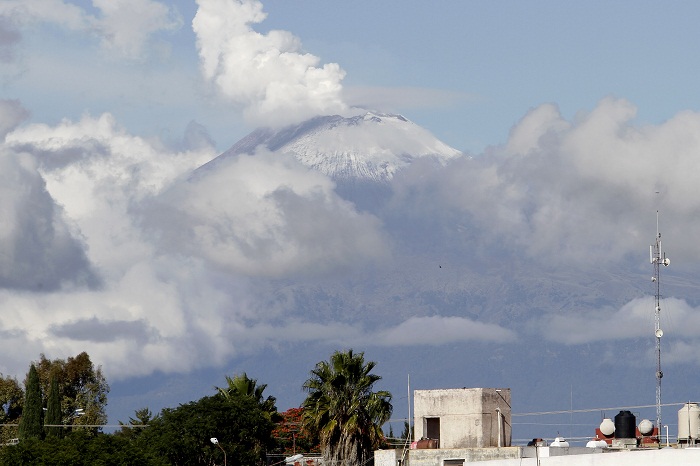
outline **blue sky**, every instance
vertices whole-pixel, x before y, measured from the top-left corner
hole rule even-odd
[[[555,103],[567,118],[592,108],[607,95],[627,99],[637,107],[639,122],[659,123],[686,109],[697,109],[700,103],[694,90],[698,73],[697,59],[700,36],[694,22],[700,7],[692,2],[675,2],[672,8],[653,2],[444,2],[437,6],[427,2],[295,2],[273,1],[263,3],[268,18],[252,27],[263,34],[272,29],[287,30],[299,38],[303,51],[319,57],[321,64],[337,62],[346,73],[341,85],[358,101],[400,112],[457,149],[479,154],[487,146],[505,143],[510,128],[530,109],[544,103]],[[100,46],[100,35],[84,29],[71,29],[57,20],[26,20],[20,29],[22,39],[9,46],[16,60],[3,66],[2,96],[19,100],[32,112],[31,122],[55,123],[62,118],[78,119],[85,112],[95,115],[110,111],[131,133],[177,140],[191,119],[205,126],[222,151],[254,127],[256,122],[244,122],[239,107],[222,99],[202,77],[191,23],[198,6],[193,2],[179,1],[168,3],[172,24],[145,37],[136,56]],[[74,3],[98,18],[99,10],[87,2]]]
[[[0,0],[0,337],[0,351],[11,356],[0,362],[0,373],[22,375],[31,357],[68,357],[86,349],[116,384],[142,377],[151,385],[140,399],[114,398],[124,420],[156,393],[169,392],[151,380],[161,374],[179,374],[182,397],[199,398],[190,385],[223,383],[223,375],[256,368],[259,359],[273,362],[265,374],[277,375],[275,364],[301,347],[306,359],[284,369],[295,376],[283,382],[298,388],[317,354],[312,344],[374,346],[373,353],[401,355],[408,341],[417,341],[413,355],[490,345],[488,354],[519,354],[523,340],[577,352],[579,348],[643,338],[650,327],[650,299],[644,284],[605,294],[586,278],[598,267],[648,274],[647,251],[655,232],[655,211],[660,204],[675,267],[692,277],[699,259],[700,211],[700,95],[697,91],[700,4],[693,2],[528,2],[369,2],[214,0],[159,2],[155,0]],[[359,106],[403,114],[451,146],[471,154],[436,172],[409,169],[391,184],[393,212],[364,212],[337,196],[331,179],[275,154],[262,153],[226,163],[221,170],[191,181],[190,174],[260,125],[282,125],[325,113],[351,113]],[[466,279],[505,277],[503,286],[539,298],[540,284],[533,284],[523,264],[547,272],[566,270],[564,284],[584,291],[563,310],[555,304],[528,303],[516,321],[501,310],[518,308],[519,302],[488,301],[489,309],[459,307]],[[671,294],[668,298],[682,324],[664,359],[680,366],[700,349],[697,300]],[[362,311],[354,315],[354,280],[376,265],[389,286],[400,283],[411,291],[389,306],[381,295],[363,296]],[[348,308],[339,315],[309,315],[290,289],[323,289]],[[460,269],[448,278],[416,272],[439,259]],[[453,308],[416,303],[413,287],[457,305]],[[495,259],[492,270],[470,262],[472,252]],[[214,370],[215,380],[187,380],[188,373]],[[408,244],[421,254],[405,258],[395,250]],[[395,365],[395,384],[402,384],[407,366]],[[403,283],[405,265],[416,268]],[[434,344],[449,332],[449,345]],[[296,391],[284,403],[299,404]],[[599,332],[601,320],[616,323]],[[450,377],[464,368],[441,370]],[[490,281],[474,292],[489,291]],[[494,386],[507,381],[483,379]]]

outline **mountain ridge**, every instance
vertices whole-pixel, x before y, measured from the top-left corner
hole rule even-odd
[[[336,115],[318,116],[298,124],[288,126],[276,131],[270,128],[258,128],[247,135],[206,165],[216,164],[225,159],[242,154],[253,154],[260,146],[274,153],[290,153],[305,166],[321,172],[336,181],[386,183],[390,181],[396,172],[418,159],[428,157],[442,165],[451,159],[462,156],[462,153],[439,140],[426,130],[398,114],[367,112],[363,114],[347,117]]]

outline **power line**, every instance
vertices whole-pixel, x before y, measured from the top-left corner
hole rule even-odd
[[[575,413],[582,413],[600,411],[628,410],[657,407],[655,403],[654,405],[647,405],[627,406],[617,407],[595,408],[568,410],[536,412],[524,413],[512,413],[511,416],[524,416],[549,415]],[[683,406],[688,402],[679,402],[677,403],[668,403],[660,406]]]

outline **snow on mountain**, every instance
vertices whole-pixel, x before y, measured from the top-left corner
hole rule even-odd
[[[388,182],[396,172],[418,158],[429,157],[442,164],[451,159],[461,156],[460,152],[438,140],[430,132],[399,115],[368,112],[362,115],[344,117],[337,115],[316,117],[307,121],[275,131],[268,128],[257,129],[241,140],[221,155],[219,159],[226,158],[240,154],[252,153],[261,145],[272,152],[293,154],[302,164],[319,171],[338,181],[353,181]]]

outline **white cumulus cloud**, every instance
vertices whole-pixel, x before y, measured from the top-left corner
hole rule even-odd
[[[546,104],[528,113],[513,129],[508,143],[477,157],[457,159],[443,170],[428,173],[416,166],[395,178],[395,209],[413,209],[449,229],[468,232],[478,249],[507,250],[520,257],[558,265],[611,263],[638,255],[643,258],[655,233],[657,208],[660,212],[664,240],[675,248],[672,257],[699,258],[700,252],[693,241],[700,233],[700,186],[695,178],[700,168],[700,113],[685,111],[658,125],[637,125],[634,121],[636,110],[627,100],[603,99],[591,112],[579,114],[573,121],[566,121],[554,106]],[[673,224],[673,229],[663,229],[665,224]]]
[[[484,342],[511,343],[516,340],[516,335],[513,331],[494,324],[485,323],[457,316],[430,316],[428,317],[412,317],[394,327],[379,332],[376,340],[387,346],[402,345],[426,345],[437,346],[449,343],[475,341]]]
[[[266,18],[261,2],[254,0],[197,0],[198,10],[192,24],[195,33],[204,77],[214,83],[221,93],[243,107],[246,117],[255,123],[272,126],[293,123],[316,115],[342,112],[346,108],[341,95],[344,72],[338,64],[330,63],[319,67],[320,59],[312,54],[302,52],[300,40],[288,31],[275,30],[262,34],[255,31],[253,25],[260,23]]]

